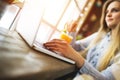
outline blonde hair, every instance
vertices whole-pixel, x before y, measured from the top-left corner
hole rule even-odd
[[[109,63],[111,58],[115,56],[116,52],[118,52],[120,49],[120,35],[119,37],[120,33],[120,22],[115,28],[115,34],[114,32],[115,35],[110,37],[112,38],[109,45],[109,46],[106,51],[104,55],[100,60],[98,64],[99,64],[98,69],[100,71],[104,70],[106,67],[107,69],[107,67]],[[106,35],[107,33],[111,31],[107,26],[106,21],[105,23],[105,18],[106,14],[105,13],[108,6],[108,5],[114,1],[119,1],[120,3],[120,0],[107,0],[103,7],[102,11],[101,22],[100,21],[101,26],[98,32],[98,35],[96,37],[84,52],[85,55],[84,56],[86,55],[88,51],[91,47],[96,45],[100,40],[101,42],[102,37]]]

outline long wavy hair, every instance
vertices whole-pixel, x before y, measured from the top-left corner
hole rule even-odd
[[[99,58],[99,61],[97,65],[98,65],[97,68],[100,72],[101,71],[105,69],[105,67],[106,69],[112,57],[113,58],[115,56],[118,51],[120,51],[120,23],[118,23],[118,24],[115,28],[115,33],[114,34],[116,35],[110,37],[112,38],[108,47],[105,53],[104,54],[100,60]],[[105,20],[106,12],[106,10],[110,3],[115,2],[113,1],[117,1],[120,2],[120,0],[107,0],[103,6],[101,18],[100,25],[100,29],[98,31],[98,35],[97,36],[91,43],[85,51],[86,54],[84,55],[86,55],[89,49],[94,46],[100,41],[101,41],[102,37],[106,35],[106,34],[112,30],[109,28],[108,27]]]

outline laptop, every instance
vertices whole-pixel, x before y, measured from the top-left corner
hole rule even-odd
[[[75,63],[74,61],[59,54],[55,52],[53,52],[43,47],[45,46],[41,45],[44,43],[39,43],[39,41],[36,41],[36,37],[38,33],[40,23],[41,19],[43,16],[44,9],[41,7],[41,10],[39,10],[40,6],[41,5],[36,3],[36,5],[35,5],[30,7],[26,6],[32,3],[25,3],[20,15],[19,20],[18,20],[16,29],[20,36],[26,41],[28,45],[38,51],[42,52],[44,54],[50,55],[50,56],[61,60],[72,64],[76,64]]]

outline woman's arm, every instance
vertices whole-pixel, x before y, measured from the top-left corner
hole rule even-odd
[[[96,37],[97,33],[97,32],[92,34],[92,35],[89,36],[83,39],[76,41],[76,33],[74,32],[70,32],[69,35],[70,35],[74,38],[73,39],[71,43],[72,46],[75,50],[80,51],[85,49],[83,48],[87,48],[91,41]]]
[[[48,49],[49,49],[53,51],[57,51],[61,53],[62,55],[75,61],[77,66],[80,70],[79,69],[80,74],[88,74],[94,77],[95,80],[115,80],[115,78],[118,80],[119,80],[120,77],[116,75],[120,75],[120,60],[116,63],[113,64],[106,69],[101,72],[100,72],[94,67],[83,58],[80,53],[79,53],[72,48],[66,41],[58,39],[55,39],[51,40],[51,41],[44,44],[44,46]]]
[[[92,66],[91,67],[91,63],[90,65],[86,60],[84,64],[80,69],[79,71],[80,73],[81,74],[88,74],[94,77],[95,80],[120,80],[120,53],[117,54],[119,55],[117,55],[113,58],[114,59],[110,61],[113,63],[104,70],[100,72]]]
[[[94,79],[95,80],[116,80],[112,72],[112,68],[111,70],[112,65],[106,69],[101,72],[100,72],[95,68],[92,66],[91,67],[91,63],[90,65],[86,60],[84,64],[80,69],[79,72],[81,74],[87,74],[91,75]],[[116,66],[118,66],[117,64]],[[119,67],[120,67],[120,66],[119,65]]]

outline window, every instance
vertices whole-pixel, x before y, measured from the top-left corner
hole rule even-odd
[[[5,11],[5,12],[0,20],[0,27],[5,27],[3,28],[10,29],[11,28],[13,23],[14,23],[15,20],[18,15],[19,11],[20,13],[21,4],[23,4],[24,0],[15,0],[13,3],[15,4],[8,5]],[[18,4],[20,5],[17,5]]]
[[[80,12],[81,10],[81,13],[84,8],[88,0],[75,0],[75,2]]]
[[[11,26],[13,22],[16,17],[16,16],[18,13],[20,8],[14,5],[9,5],[6,10],[0,21],[0,27],[5,27],[3,28],[9,29]]]
[[[24,29],[28,26],[29,28],[29,26],[33,26],[31,30],[36,29],[36,26],[40,26],[39,27],[36,39],[38,39],[36,40],[42,43],[50,40],[54,38],[59,38],[59,33],[60,35],[61,30],[63,30],[66,23],[72,20],[74,20],[78,19],[78,18],[80,14],[79,10],[78,9],[74,0],[25,0],[25,3],[22,10],[22,14],[20,15],[24,16],[19,18],[21,18],[18,23],[19,23],[19,26],[21,22],[21,26],[23,26],[22,24],[23,22],[25,26]],[[42,15],[42,17],[39,16]]]
[[[41,42],[45,42],[50,40],[54,38],[59,38],[59,33],[60,35],[61,30],[63,30],[66,23],[72,20],[74,20],[78,19],[79,15],[80,15],[80,11],[78,9],[74,0],[46,0],[45,4],[46,4],[42,20],[41,19],[41,24],[40,24],[38,33],[37,38],[38,41]],[[79,2],[81,1],[83,3],[84,1],[84,5],[87,0],[86,0],[79,0]]]

